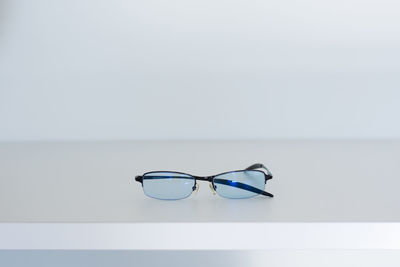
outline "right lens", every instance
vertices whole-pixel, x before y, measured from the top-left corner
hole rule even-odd
[[[167,200],[173,200],[182,199],[188,197],[193,192],[195,184],[195,179],[191,176],[187,174],[178,173],[174,172],[151,172],[143,175],[143,189],[145,194],[150,197],[158,199]]]

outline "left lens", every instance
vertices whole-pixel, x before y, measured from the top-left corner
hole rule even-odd
[[[195,180],[192,176],[185,174],[173,172],[151,172],[143,175],[143,189],[145,194],[150,197],[165,200],[173,200],[182,199],[188,197],[193,191],[195,187]]]
[[[253,197],[261,193],[265,188],[265,175],[263,172],[255,170],[250,170],[246,171],[238,171],[230,172],[218,175],[214,177],[213,182],[215,190],[220,196],[228,198],[248,198]]]

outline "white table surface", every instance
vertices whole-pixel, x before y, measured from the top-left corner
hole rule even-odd
[[[202,223],[211,231],[223,223],[222,231],[230,227],[239,231],[252,225],[253,229],[264,229],[267,236],[277,232],[276,239],[282,233],[313,232],[315,240],[308,245],[301,240],[287,246],[287,239],[277,240],[271,248],[288,247],[312,247],[342,248],[345,241],[349,248],[370,248],[370,244],[360,243],[360,239],[353,238],[354,244],[346,240],[339,244],[335,243],[335,234],[351,236],[351,232],[361,235],[375,231],[375,239],[382,239],[382,234],[386,233],[389,239],[380,240],[379,248],[400,248],[400,141],[334,141],[216,142],[122,142],[15,143],[0,143],[0,233],[10,233],[8,241],[15,241],[13,246],[0,242],[0,248],[133,248],[169,248],[170,243],[145,247],[132,240],[121,246],[94,246],[95,242],[80,246],[74,240],[69,246],[60,236],[57,243],[30,244],[25,240],[16,238],[14,234],[45,231],[56,232],[59,226],[63,233],[70,231],[76,234],[87,230],[101,233],[105,231],[117,231],[126,227],[136,236],[152,232],[155,222],[161,233],[170,232],[169,239],[180,232],[190,234],[195,229],[202,229],[197,223]],[[180,201],[162,201],[149,198],[144,195],[140,184],[134,181],[134,176],[152,170],[175,170],[200,175],[210,175],[225,171],[244,168],[258,161],[268,166],[275,177],[267,183],[267,191],[274,193],[275,198],[259,197],[243,200],[232,200],[213,195],[205,182],[201,182],[198,194]],[[195,249],[206,248],[207,242],[201,230],[192,234],[204,239],[202,245],[180,246]],[[325,245],[317,235],[322,235],[328,231],[332,233]],[[227,243],[218,244],[214,243],[216,248],[238,248]],[[253,236],[247,240],[249,245],[255,240]],[[75,232],[77,225],[86,225]]]

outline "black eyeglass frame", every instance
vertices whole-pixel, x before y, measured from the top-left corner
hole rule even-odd
[[[269,179],[270,181],[273,177],[273,176],[269,169],[260,163],[256,163],[242,170],[229,171],[209,176],[197,176],[190,174],[181,172],[173,171],[152,171],[144,173],[143,175],[139,175],[135,177],[135,181],[139,182],[143,185],[143,177],[147,175],[152,173],[167,172],[186,175],[193,179],[194,179],[195,183],[193,187],[193,191],[195,191],[197,187],[197,180],[202,181],[207,181],[211,183],[215,191],[216,187],[214,183],[214,178],[224,174],[238,172],[249,171],[247,170],[257,171],[263,173],[265,177],[265,185]],[[258,194],[270,197],[274,197],[274,195],[270,193],[251,186],[239,183],[236,183],[240,188],[257,193]],[[264,169],[265,171],[258,170],[256,169]],[[183,176],[178,178],[184,178]],[[224,184],[227,185],[229,184]]]

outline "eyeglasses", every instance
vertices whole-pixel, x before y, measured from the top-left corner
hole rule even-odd
[[[243,170],[230,171],[210,176],[196,176],[180,172],[170,171],[154,171],[148,172],[140,176],[136,176],[135,180],[141,183],[145,194],[150,197],[163,200],[174,200],[183,199],[189,197],[193,191],[197,191],[199,187],[196,181],[208,181],[211,190],[222,197],[233,199],[249,198],[258,195],[273,197],[271,193],[264,191],[266,183],[273,177],[270,171],[262,164],[256,163]],[[264,169],[264,172],[256,169]]]

